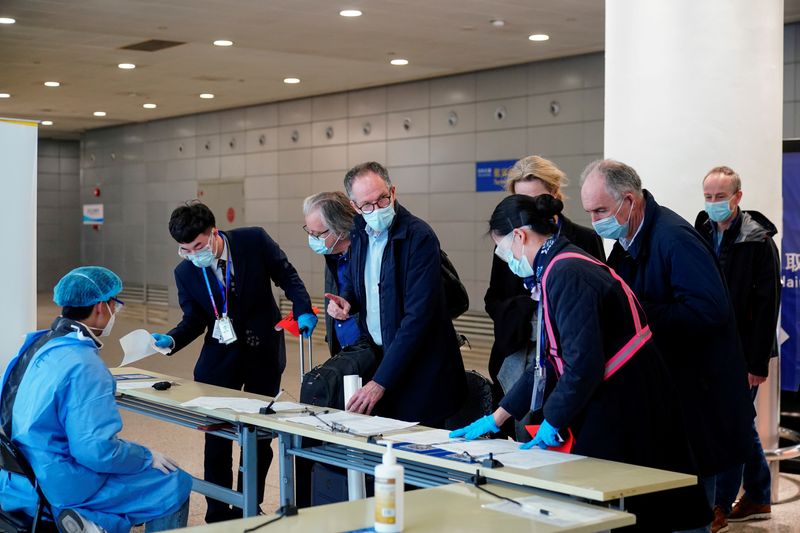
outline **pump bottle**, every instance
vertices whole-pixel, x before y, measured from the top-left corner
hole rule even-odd
[[[403,531],[404,477],[404,468],[398,464],[390,441],[382,458],[382,464],[378,464],[374,469],[375,481],[374,487],[375,517],[374,530],[378,533],[397,533]]]

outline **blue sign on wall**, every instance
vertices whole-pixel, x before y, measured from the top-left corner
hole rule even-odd
[[[784,141],[783,170],[783,232],[781,252],[781,279],[782,283],[781,302],[781,330],[779,339],[781,359],[781,386],[783,390],[797,391],[800,387],[800,304],[800,144],[796,141]]]
[[[496,161],[482,161],[476,162],[476,192],[497,191],[503,191],[508,170],[516,163],[516,160],[498,160]]]

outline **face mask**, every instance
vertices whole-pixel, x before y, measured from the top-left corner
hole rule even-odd
[[[393,204],[391,204],[385,208],[375,209],[371,213],[363,214],[366,223],[371,229],[377,233],[381,233],[390,227],[396,214],[394,208]]]
[[[511,247],[513,244],[513,231],[501,241],[497,246],[496,254],[507,263],[512,273],[521,278],[527,278],[534,275],[533,269],[524,254],[524,244],[523,247],[521,257],[518,259],[514,257]],[[507,239],[511,241],[506,247],[505,243]]]
[[[717,202],[705,202],[705,210],[708,214],[710,219],[715,222],[721,222],[728,219],[733,213],[729,205],[730,199]]]
[[[109,336],[113,328],[115,320],[116,314],[111,312],[110,306],[106,302],[106,306],[111,316],[108,322],[99,335],[99,337],[105,337]]]
[[[212,233],[208,244],[202,249],[194,253],[180,254],[183,258],[190,260],[196,267],[201,268],[211,267],[216,261],[216,255],[212,248],[212,243],[216,242],[214,233]]]
[[[308,243],[313,252],[317,254],[324,255],[328,255],[333,253],[333,250],[340,240],[341,236],[337,237],[332,246],[328,247],[325,244],[326,238],[310,235],[308,235]]]
[[[604,238],[615,240],[617,240],[625,236],[628,231],[628,226],[632,212],[633,202],[631,204],[631,208],[629,212],[628,218],[624,224],[620,224],[615,218],[621,209],[625,199],[623,198],[615,214],[603,219],[593,222],[592,223],[594,229],[597,234]]]

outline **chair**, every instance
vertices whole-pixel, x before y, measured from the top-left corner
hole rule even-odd
[[[459,411],[449,418],[445,420],[445,429],[451,430],[460,428],[465,426],[479,418],[492,412],[492,398],[491,381],[475,370],[466,371],[467,393],[464,403]]]
[[[5,471],[24,476],[29,481],[36,491],[38,498],[36,515],[32,518],[23,512],[8,512],[0,509],[0,531],[11,533],[35,533],[56,532],[57,528],[53,522],[44,520],[45,516],[52,520],[52,513],[50,505],[43,493],[29,463],[16,446],[4,433],[0,430],[0,469]]]

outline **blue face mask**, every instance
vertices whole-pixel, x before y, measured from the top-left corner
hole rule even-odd
[[[374,209],[371,213],[362,214],[367,225],[376,233],[381,233],[390,227],[396,214],[393,203],[385,208]]]
[[[533,269],[524,254],[524,244],[520,259],[514,257],[511,247],[513,243],[513,232],[502,239],[498,244],[495,252],[501,259],[507,263],[512,273],[521,278],[527,278],[534,275]]]
[[[321,237],[312,235],[308,235],[308,243],[313,252],[317,254],[324,255],[328,255],[333,253],[333,250],[339,241],[341,236],[337,237],[332,246],[328,247],[325,244],[327,236],[325,237]]]
[[[216,261],[216,255],[212,248],[212,244],[216,244],[215,234],[213,232],[209,239],[209,243],[202,249],[193,253],[185,253],[179,249],[179,256],[192,262],[196,267],[201,268],[211,267]]]
[[[592,223],[595,232],[600,236],[608,239],[617,240],[625,236],[628,232],[628,228],[633,206],[633,201],[631,204],[631,208],[629,212],[628,218],[625,223],[621,224],[617,221],[616,217],[619,212],[620,211],[625,199],[623,198],[616,212],[610,216]]]
[[[733,213],[729,205],[730,199],[717,202],[705,202],[705,210],[708,214],[710,219],[715,222],[721,222],[728,219]]]

